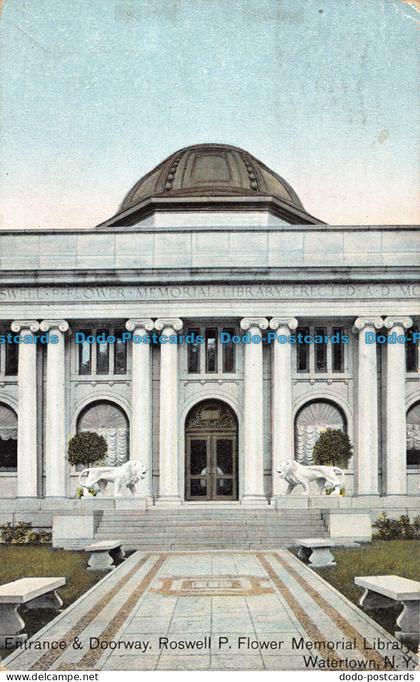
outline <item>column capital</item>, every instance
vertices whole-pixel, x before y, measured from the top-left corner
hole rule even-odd
[[[360,317],[355,320],[354,324],[352,329],[354,333],[358,333],[367,327],[372,327],[377,330],[381,329],[384,324],[383,319],[379,316],[374,316],[370,317]]]
[[[154,323],[152,319],[146,318],[134,318],[127,320],[125,325],[128,331],[133,332],[137,329],[141,328],[148,332],[154,330]]]
[[[288,330],[293,331],[297,329],[298,325],[298,320],[295,318],[288,318],[290,319],[282,318],[271,318],[269,325],[271,329],[276,330],[282,328],[288,328]]]
[[[246,331],[253,327],[257,327],[261,330],[268,330],[268,320],[265,318],[259,317],[261,318],[243,318],[240,323],[240,328]]]
[[[35,333],[39,331],[39,325],[38,321],[32,320],[16,320],[12,322],[11,327],[12,331],[18,333],[26,330],[30,332]]]
[[[394,327],[398,326],[402,327],[406,329],[410,328],[413,324],[413,320],[409,317],[399,318],[390,316],[385,318],[384,325],[387,329],[391,329]]]
[[[62,319],[56,320],[47,320],[42,320],[39,326],[41,331],[45,332],[49,332],[53,329],[57,329],[59,331],[63,333],[69,331],[69,325],[67,321]]]
[[[176,332],[181,331],[183,327],[183,321],[179,318],[160,318],[155,321],[154,326],[157,331],[161,331],[165,328],[170,327]]]

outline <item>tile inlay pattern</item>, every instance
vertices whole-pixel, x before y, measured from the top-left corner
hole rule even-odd
[[[65,642],[65,649],[18,649],[3,662],[8,670],[257,670],[382,670],[386,669],[413,670],[417,662],[415,655],[402,649],[396,640],[288,551],[172,552],[136,552],[32,638],[29,643]],[[72,646],[75,639],[83,644],[80,648]],[[379,640],[384,648],[375,646]]]
[[[265,584],[268,578],[258,576],[246,575],[219,575],[217,576],[162,576],[160,579],[162,584],[157,588],[152,588],[152,591],[167,596],[193,597],[194,596],[217,596],[221,597],[236,596],[248,596],[262,594],[273,593],[273,589]]]

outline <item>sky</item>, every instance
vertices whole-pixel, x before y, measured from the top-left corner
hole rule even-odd
[[[163,159],[181,147],[204,142],[228,143],[244,148],[282,176],[295,188],[307,211],[330,224],[420,224],[419,141],[418,41],[420,34],[420,8],[417,0],[214,0],[4,0],[1,18],[0,175],[1,228],[53,228],[92,227],[113,215],[131,186]]]

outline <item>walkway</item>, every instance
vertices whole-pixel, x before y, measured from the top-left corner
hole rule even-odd
[[[415,668],[415,658],[391,636],[287,551],[259,552],[147,553],[137,552],[61,614],[31,640],[31,650],[14,652],[3,664],[10,670],[48,670],[243,669],[294,670],[312,668],[343,670],[394,668],[404,670]],[[61,649],[45,649],[53,642],[60,642]]]

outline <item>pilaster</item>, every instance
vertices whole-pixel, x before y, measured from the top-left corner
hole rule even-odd
[[[130,460],[146,465],[147,473],[145,479],[137,484],[139,495],[152,501],[153,497],[152,481],[153,471],[152,444],[152,383],[151,348],[149,343],[136,343],[132,342],[132,413],[130,433]],[[136,318],[126,321],[126,328],[134,335],[144,336],[149,334],[154,328],[153,320],[146,318]]]
[[[405,343],[398,343],[398,336],[404,336],[406,330],[412,326],[413,322],[409,317],[400,318],[394,317],[387,317],[383,323],[388,332],[386,375],[386,455],[384,477],[384,492],[388,495],[405,495],[407,491],[406,442],[405,376],[406,372],[405,353]]]
[[[357,393],[357,444],[355,461],[355,479],[357,495],[379,495],[378,476],[378,465],[379,461],[378,446],[378,388],[377,365],[377,345],[375,340],[371,344],[366,337],[368,332],[376,334],[383,326],[383,320],[380,316],[368,318],[358,317],[354,324],[353,331],[359,335],[358,342],[358,370]]]
[[[274,343],[272,383],[272,493],[274,498],[285,494],[288,484],[280,478],[277,470],[279,466],[289,460],[294,460],[294,435],[292,389],[292,354],[291,345],[288,340],[291,333],[297,329],[298,322],[296,318],[285,319],[273,318],[270,322],[270,328],[276,331],[276,339]],[[278,337],[285,337],[286,342],[281,343]]]
[[[261,332],[268,329],[268,322],[266,318],[243,318],[240,323],[241,329],[248,332],[251,337],[251,343],[244,345],[244,474],[244,494],[241,501],[243,505],[267,505],[267,499],[264,493],[264,435],[263,426],[264,422],[263,387],[263,370],[262,337]],[[259,336],[260,341],[256,342]]]
[[[179,477],[178,424],[178,343],[169,343],[169,338],[167,342],[161,341],[160,346],[160,408],[159,449],[160,454],[159,467],[159,497],[156,504],[163,505],[181,504]],[[183,324],[182,320],[178,318],[156,319],[155,328],[163,336],[170,337],[175,335],[182,330]]]
[[[36,362],[37,354],[37,343],[24,343],[22,338],[19,348],[18,375],[18,463],[17,497],[38,497],[37,439],[37,366]],[[12,332],[19,333],[21,337],[32,336],[39,331],[39,323],[34,320],[17,320],[11,323]]]

